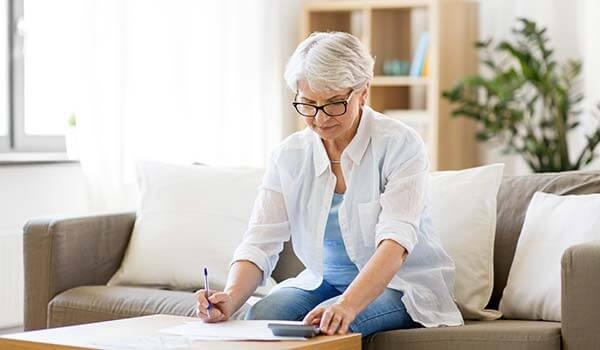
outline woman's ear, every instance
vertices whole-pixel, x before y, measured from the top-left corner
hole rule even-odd
[[[360,96],[360,103],[361,107],[365,105],[367,102],[369,92],[370,84],[371,83],[367,83],[363,91]]]

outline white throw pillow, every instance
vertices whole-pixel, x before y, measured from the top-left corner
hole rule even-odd
[[[456,268],[454,291],[454,297],[464,319],[480,319],[489,320],[501,317],[500,311],[485,309],[493,291],[493,258],[497,208],[497,195],[501,182],[504,168],[504,164],[493,164],[485,166],[455,171],[440,171],[430,173],[431,212],[434,230],[439,234],[444,249],[454,261]]]
[[[179,290],[203,288],[203,266],[208,268],[211,289],[221,289],[225,286],[231,258],[247,227],[256,195],[265,169],[215,167],[195,165],[181,165],[150,161],[140,161],[137,165],[137,176],[140,189],[140,199],[132,235],[120,269],[112,276],[107,285],[164,286]],[[256,295],[265,295],[276,282],[270,278],[266,285],[257,290]]]
[[[500,304],[499,309],[507,318],[555,321],[561,321],[561,260],[564,252],[569,246],[600,239],[600,194],[558,196],[536,191],[528,207],[523,227],[518,241],[514,258]]]

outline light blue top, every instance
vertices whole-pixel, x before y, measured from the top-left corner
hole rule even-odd
[[[341,292],[343,292],[358,274],[358,268],[350,259],[347,253],[341,232],[338,217],[339,208],[343,200],[343,194],[334,193],[331,206],[326,226],[324,237],[324,256],[323,263],[324,265],[323,276],[326,281]]]

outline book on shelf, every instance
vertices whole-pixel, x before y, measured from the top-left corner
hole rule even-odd
[[[405,124],[409,127],[415,130],[422,138],[425,143],[427,143],[429,131],[429,115],[427,111],[423,110],[385,110],[383,114],[395,120],[397,120]]]
[[[425,59],[422,71],[422,76],[425,77],[429,76],[429,68],[430,50],[428,46],[428,48],[425,57]]]
[[[418,77],[422,76],[425,62],[427,55],[429,44],[429,34],[426,30],[420,34],[419,40],[414,53],[412,63],[411,61],[410,74],[408,74],[412,77]]]

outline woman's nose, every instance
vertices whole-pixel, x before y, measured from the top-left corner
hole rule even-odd
[[[327,121],[328,117],[321,108],[319,111],[318,109],[316,116],[315,115],[315,120],[317,123],[317,125],[322,125]]]

